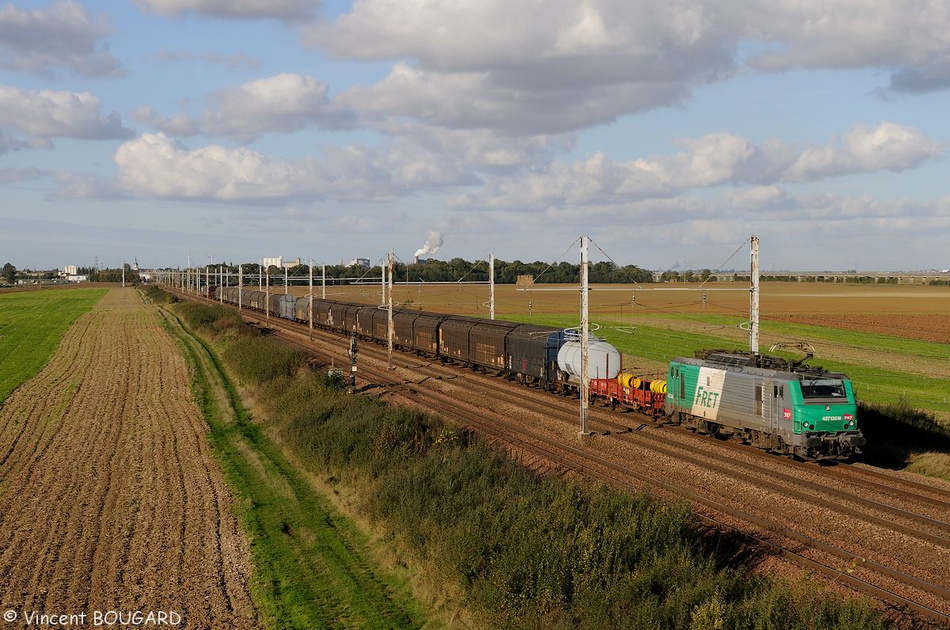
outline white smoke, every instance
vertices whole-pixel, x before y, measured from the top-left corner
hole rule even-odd
[[[414,257],[429,254],[435,254],[443,244],[443,237],[440,232],[433,230],[427,230],[426,239],[424,246],[415,252]]]

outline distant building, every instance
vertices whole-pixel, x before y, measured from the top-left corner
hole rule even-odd
[[[370,260],[367,258],[355,258],[350,261],[349,266],[355,266],[359,267],[363,269],[370,269]]]
[[[62,275],[67,276],[76,275],[78,272],[78,267],[75,265],[68,265],[64,267]]]
[[[288,268],[288,269],[301,264],[301,260],[299,257],[292,259],[284,260],[283,257],[264,257],[262,263],[265,268],[273,267],[282,268]]]

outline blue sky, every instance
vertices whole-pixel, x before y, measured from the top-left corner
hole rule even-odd
[[[377,261],[391,248],[406,262],[429,240],[442,243],[434,256],[554,261],[583,233],[614,261],[655,269],[747,267],[748,254],[730,257],[752,233],[760,236],[764,269],[916,270],[950,268],[950,198],[947,148],[950,140],[950,0],[547,0],[543,2],[424,0],[333,2],[306,0],[154,0],[77,2],[17,1],[0,4],[0,257],[24,269],[99,264],[112,267],[136,257],[142,266],[184,266],[187,261],[251,261],[274,255],[330,263],[362,256]]]

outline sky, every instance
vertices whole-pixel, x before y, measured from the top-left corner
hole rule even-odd
[[[332,264],[358,257],[380,261],[390,249],[405,263],[428,243],[437,258],[578,261],[578,236],[591,237],[591,258],[653,269],[748,269],[748,237],[759,235],[763,270],[921,270],[950,268],[950,0],[120,0],[0,1],[0,261],[35,270],[70,265],[112,267],[135,260],[144,268],[252,261],[279,256]]]

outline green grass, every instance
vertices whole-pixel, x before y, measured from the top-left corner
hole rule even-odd
[[[195,374],[194,389],[211,429],[210,439],[228,480],[239,501],[239,517],[252,542],[254,569],[252,593],[268,627],[309,629],[350,627],[367,628],[419,627],[423,625],[419,608],[400,579],[378,568],[365,535],[318,493],[249,415],[210,344],[187,332],[176,318],[167,317],[168,327],[178,339]],[[206,329],[214,329],[214,313],[187,305],[182,309],[187,319]],[[253,362],[255,357],[240,353],[238,361]]]
[[[31,378],[41,369],[58,346],[66,330],[82,314],[90,310],[105,293],[107,289],[72,289],[66,290],[31,291],[11,293],[0,293],[0,403],[21,383]]]
[[[818,350],[817,356],[809,363],[847,374],[854,383],[860,400],[874,405],[895,405],[901,403],[944,416],[950,415],[950,380],[925,374],[920,368],[914,368],[920,358],[936,361],[950,360],[950,345],[910,340],[882,334],[864,333],[808,325],[762,322],[760,333],[811,342]],[[606,326],[595,332],[627,355],[664,363],[677,356],[693,356],[693,351],[712,347],[733,348],[748,348],[747,344],[737,343],[734,337],[716,331],[735,328],[735,317],[691,315],[687,319],[707,323],[712,329],[703,334],[633,322],[624,326]],[[558,326],[576,325],[576,319],[568,316],[514,316],[511,320]],[[841,349],[867,357],[860,363],[833,359],[835,352]],[[890,363],[902,366],[902,372],[877,365],[882,356]],[[800,353],[778,351],[780,356],[801,357]],[[673,321],[680,316],[668,316]]]

